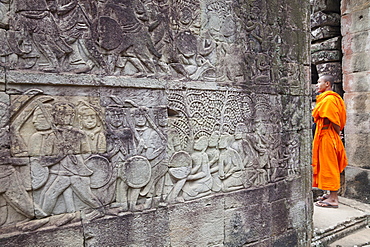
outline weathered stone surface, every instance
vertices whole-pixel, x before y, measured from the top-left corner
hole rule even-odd
[[[339,0],[310,0],[310,3],[313,9],[311,10],[314,12],[320,11],[331,12],[340,13],[340,7]]]
[[[346,91],[345,98],[348,114],[347,126],[345,127],[346,147],[349,162],[349,166],[346,170],[346,196],[361,200],[368,203],[366,196],[368,189],[368,181],[367,171],[360,168],[369,168],[370,133],[369,120],[369,114],[370,110],[369,105],[369,89],[368,74],[370,70],[370,66],[366,55],[369,49],[369,31],[370,25],[368,17],[369,16],[370,6],[368,1],[358,0],[360,1],[342,1],[342,27],[343,43],[342,45],[344,54],[343,59],[343,74],[344,88]]]
[[[319,77],[322,75],[326,74],[330,74],[331,75],[335,78],[334,82],[337,83],[342,83],[342,66],[341,62],[332,62],[330,63],[321,63],[316,65],[317,70]]]
[[[121,246],[173,246],[170,242],[168,210],[164,208],[160,209],[136,214],[126,214],[114,218],[98,219],[89,223],[84,224],[85,240],[85,246],[114,246],[118,244]]]
[[[345,134],[346,146],[346,150],[348,158],[348,162],[351,166],[358,167],[369,167],[368,162],[370,158],[369,150],[370,146],[370,141],[369,134],[365,133],[348,133],[350,134]]]
[[[10,100],[8,95],[2,92],[0,92],[0,151],[6,153],[9,149],[10,145],[9,132],[9,124],[8,120],[10,115],[9,114],[9,108]]]
[[[244,208],[231,209],[225,212],[225,215],[227,220],[225,223],[225,235],[224,246],[243,246],[257,241],[264,238],[262,237],[271,234],[270,224],[271,216],[268,212],[270,211],[270,204],[264,204],[260,203],[247,206]]]
[[[348,34],[349,33],[355,33],[369,30],[370,26],[370,22],[369,18],[366,18],[369,16],[370,8],[364,8],[362,9],[358,9],[357,11],[353,11],[350,13],[342,16],[341,23],[342,21],[341,30],[342,36],[344,36]]]
[[[343,75],[344,89],[347,93],[358,92],[369,92],[370,90],[370,72],[366,71],[365,72],[349,73]]]
[[[370,93],[346,93],[345,96],[347,111],[347,124],[346,133],[350,134],[354,134],[354,133],[358,134],[362,133],[366,135],[370,134],[370,127],[368,123],[370,120],[369,114],[368,113],[370,109]]]
[[[271,212],[272,210],[271,217],[271,232],[272,234],[281,235],[287,230],[289,221],[288,218],[289,210],[288,212],[288,207],[286,199],[280,199],[282,200],[275,201],[271,203]]]
[[[55,228],[42,230],[43,231],[31,231],[14,236],[8,237],[4,237],[0,238],[0,245],[5,246],[25,246],[29,247],[34,246],[65,246],[67,247],[84,246],[84,236],[83,229],[81,224],[77,224],[76,226],[61,227],[56,230]]]
[[[342,0],[341,3],[341,11],[342,15],[344,15],[357,10],[360,9],[364,9],[370,7],[370,3],[366,0],[350,1],[352,0]]]
[[[362,168],[350,166],[348,166],[345,170],[346,188],[344,196],[356,199],[356,200],[361,201],[365,203],[370,203],[370,191],[366,188],[369,188],[370,184],[370,167]]]
[[[343,49],[344,53],[349,55],[355,53],[368,52],[370,49],[370,45],[368,41],[370,38],[370,32],[368,31],[362,31],[364,32],[354,33],[349,33],[343,37]]]
[[[327,51],[319,51],[312,54],[311,55],[312,63],[316,65],[322,63],[332,62],[336,62],[341,60],[342,54],[340,50],[331,50]]]
[[[5,89],[5,68],[1,67],[0,68],[0,91],[4,91]]]
[[[325,26],[323,27],[319,27],[311,31],[312,39],[312,41],[316,41],[318,40],[332,38],[340,35],[340,27],[338,26],[332,27],[334,26]]]
[[[318,11],[311,15],[311,28],[314,29],[318,27],[329,26],[335,26],[339,27],[340,25],[340,18],[341,18],[339,13],[325,13],[321,11]]]
[[[330,50],[341,50],[341,39],[339,35],[338,37],[336,37],[326,40],[316,43],[312,44],[311,47],[311,53],[314,53],[319,51]]]
[[[178,247],[186,245],[191,246],[195,245],[208,246],[212,246],[223,245],[225,230],[224,225],[227,218],[224,208],[224,200],[223,196],[217,196],[212,198],[206,198],[189,203],[178,205],[169,208],[169,225],[171,246],[175,246]]]
[[[299,240],[299,238],[298,234],[294,231],[288,231],[288,232],[283,235],[284,236],[279,236],[275,238],[272,245],[275,246],[282,246],[280,247],[287,246],[294,246],[298,238]]]

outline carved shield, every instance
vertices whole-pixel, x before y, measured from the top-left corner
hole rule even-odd
[[[122,29],[119,25],[116,20],[112,19],[113,18],[103,16],[99,18],[99,24],[98,28],[99,38],[99,43],[102,48],[107,50],[109,51],[117,48],[123,41]]]
[[[179,179],[183,179],[187,177],[190,174],[192,161],[191,157],[187,152],[183,151],[179,151],[179,152],[174,153],[170,160],[169,165],[169,173],[175,178]]]
[[[151,175],[151,166],[149,162],[145,157],[139,156],[134,156],[126,160],[123,168],[126,179],[127,184],[131,187],[134,188],[140,188],[144,186],[150,181]]]
[[[88,158],[85,162],[86,166],[93,171],[93,173],[90,177],[90,187],[94,189],[100,188],[107,184],[110,180],[112,176],[113,172],[113,169],[111,165],[108,160],[104,157],[99,155],[93,155]]]

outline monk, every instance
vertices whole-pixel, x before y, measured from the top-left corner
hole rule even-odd
[[[346,120],[346,111],[343,99],[336,93],[332,91],[334,79],[331,75],[323,75],[318,79],[317,90],[321,94],[317,96],[316,105],[312,113],[316,127],[313,143],[312,163],[313,169],[313,187],[317,187],[322,190],[330,191],[329,195],[324,195],[315,205],[320,207],[337,208],[339,203],[338,198],[338,191],[340,187],[340,174],[347,165],[347,158],[343,143],[340,136],[340,132],[343,130]]]

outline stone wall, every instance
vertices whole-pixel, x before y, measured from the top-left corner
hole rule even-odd
[[[41,245],[78,246],[308,246],[311,236],[310,113],[309,1],[293,1],[153,1],[108,0],[104,1],[67,0],[61,1],[34,1],[16,0],[0,2],[0,90],[1,118],[0,161],[0,245],[36,246]]]
[[[344,98],[347,106],[347,124],[345,129],[346,147],[347,153],[349,160],[349,166],[346,170],[346,189],[345,196],[351,197],[370,204],[370,194],[369,190],[370,182],[370,104],[370,90],[369,73],[370,69],[368,53],[369,49],[368,45],[370,40],[369,34],[370,26],[369,19],[370,3],[364,0],[354,1],[349,1],[343,0],[341,5],[342,19],[342,27],[341,31],[343,36],[342,46],[343,52],[343,78],[345,94]]]
[[[312,33],[311,46],[312,80],[313,88],[317,82],[317,80],[321,75],[330,74],[334,76],[335,80],[334,90],[342,96],[343,96],[342,78],[342,63],[341,40],[341,36],[340,29],[341,25],[340,8],[340,0],[311,0],[311,35]],[[313,94],[315,97],[316,93]]]

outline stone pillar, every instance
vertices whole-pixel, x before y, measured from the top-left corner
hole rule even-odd
[[[343,57],[343,78],[345,94],[344,98],[347,108],[347,124],[345,128],[346,148],[348,157],[349,165],[346,171],[346,189],[345,196],[351,197],[370,204],[370,193],[369,189],[370,183],[370,81],[369,77],[370,73],[370,62],[369,55],[370,49],[369,45],[370,39],[370,23],[369,19],[370,13],[370,6],[368,1],[364,0],[353,1],[343,0],[341,4],[342,24],[341,30],[343,37],[342,43]]]

